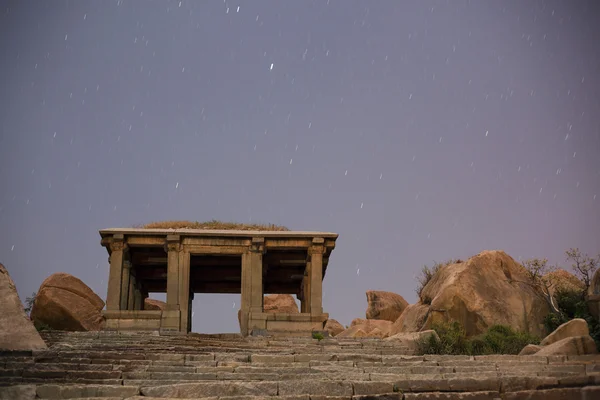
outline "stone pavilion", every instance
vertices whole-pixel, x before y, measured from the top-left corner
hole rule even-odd
[[[323,312],[322,299],[322,283],[338,234],[323,232],[182,229],[137,229],[119,228],[101,230],[101,244],[108,250],[110,266],[105,315],[107,330],[126,331],[158,331],[163,334],[174,333],[186,334],[191,331],[192,300],[195,293],[241,293],[241,303],[238,315],[242,335],[269,333],[275,335],[309,335],[314,331],[322,331],[329,315]],[[293,294],[301,301],[301,312],[296,314],[264,313],[264,294]],[[144,300],[149,293],[166,293],[166,310],[144,310]],[[208,320],[211,316],[198,316]]]

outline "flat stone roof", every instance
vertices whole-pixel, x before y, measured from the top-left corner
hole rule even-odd
[[[132,228],[112,228],[108,229],[103,229],[99,231],[101,236],[103,237],[115,234],[134,235],[159,236],[170,235],[197,236],[210,236],[233,237],[261,237],[284,238],[311,238],[318,237],[332,239],[337,239],[339,235],[337,233],[312,231],[271,231],[233,230],[186,229],[154,229]]]

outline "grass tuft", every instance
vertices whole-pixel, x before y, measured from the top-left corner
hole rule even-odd
[[[257,231],[289,231],[288,227],[272,224],[249,224],[233,222],[225,222],[217,220],[206,221],[204,222],[180,220],[173,220],[171,221],[158,221],[134,226],[134,228],[151,229],[195,229],[218,230],[234,230]]]

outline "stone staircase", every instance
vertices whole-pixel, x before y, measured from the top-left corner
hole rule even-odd
[[[600,399],[600,356],[554,356],[546,357],[524,356],[416,356],[396,344],[376,339],[335,339],[243,337],[236,335],[211,335],[163,336],[147,333],[128,333],[96,332],[72,333],[51,331],[41,333],[49,348],[42,351],[0,353],[0,399],[22,400],[37,399],[156,400],[163,399],[258,400],[328,400],[507,399]]]

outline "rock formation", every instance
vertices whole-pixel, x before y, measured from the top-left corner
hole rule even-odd
[[[558,291],[582,291],[586,288],[583,282],[573,274],[563,269],[558,269],[543,276],[551,283],[550,291],[553,295]]]
[[[298,306],[293,296],[289,294],[272,294],[264,296],[264,312],[269,313],[287,313],[294,314],[299,313]]]
[[[368,306],[366,312],[366,319],[387,320],[393,322],[395,322],[408,305],[408,302],[401,296],[395,293],[383,291],[373,291],[371,290],[366,292]]]
[[[378,337],[383,338],[389,336],[392,325],[392,321],[382,320],[367,320],[358,318],[352,321],[351,326],[338,334],[337,337],[347,337],[351,338],[366,337]]]
[[[503,251],[484,251],[464,262],[448,265],[441,268],[426,285],[421,292],[421,298],[417,304],[409,306],[405,311],[394,323],[390,335],[402,332],[412,332],[430,329],[433,323],[440,322],[457,321],[462,324],[468,336],[472,336],[485,332],[487,328],[495,324],[507,325],[518,331],[528,332],[540,336],[544,335],[543,319],[549,311],[548,305],[529,284],[526,270]]]
[[[328,332],[330,336],[335,336],[346,329],[336,320],[334,319],[328,319],[324,327],[324,330]]]
[[[163,301],[158,300],[149,298],[144,299],[144,310],[161,310],[161,311],[166,309],[166,303]]]
[[[591,281],[590,286],[588,289],[588,306],[590,314],[596,319],[600,320],[600,268],[598,268],[594,274]]]
[[[43,349],[47,347],[32,323],[26,314],[17,292],[15,285],[4,265],[0,264],[0,350],[26,350]]]
[[[411,351],[411,352],[415,352],[417,349],[419,341],[429,340],[432,336],[439,341],[440,339],[437,333],[433,330],[426,330],[426,331],[406,333],[398,333],[383,340],[388,341],[393,341],[397,343],[401,344]]]
[[[67,273],[56,273],[47,278],[41,285],[32,308],[31,315],[33,322],[47,325],[53,329],[69,331],[96,331],[102,329],[104,321],[101,311],[104,306],[104,301],[79,279]]]
[[[598,350],[593,339],[589,334],[589,328],[587,322],[583,319],[573,319],[561,325],[542,340],[539,346],[527,345],[518,355],[534,355],[539,356],[562,355],[576,355],[597,354]]]

